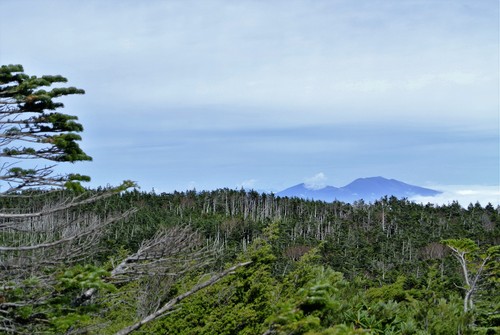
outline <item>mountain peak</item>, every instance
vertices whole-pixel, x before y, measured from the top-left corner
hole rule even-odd
[[[347,202],[353,202],[359,200],[370,201],[374,201],[386,196],[394,196],[398,198],[407,198],[415,196],[433,196],[442,192],[409,184],[393,179],[389,179],[379,176],[375,177],[359,178],[343,187],[338,188],[333,186],[327,186],[320,189],[308,189],[304,183],[293,186],[277,193],[278,196],[285,197],[294,197],[324,201],[329,202],[336,200]]]

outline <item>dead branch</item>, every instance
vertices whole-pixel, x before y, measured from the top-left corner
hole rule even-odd
[[[123,283],[141,279],[140,278],[158,276],[167,277],[174,277],[179,276],[187,272],[208,264],[218,249],[218,245],[207,245],[203,246],[203,241],[200,235],[189,226],[181,227],[177,226],[160,230],[149,240],[143,241],[137,252],[127,257],[112,270],[109,280],[115,283]],[[75,303],[79,305],[88,300],[98,291],[94,288],[90,288],[77,298]]]
[[[82,200],[78,200],[78,198],[75,198],[68,202],[65,202],[53,207],[44,209],[40,211],[31,213],[0,213],[0,219],[23,219],[44,216],[52,213],[59,212],[69,209],[89,204],[94,203],[98,201],[109,197],[116,194],[116,192],[111,191],[109,192],[104,192],[103,194],[92,196],[86,199]]]
[[[194,286],[191,290],[180,295],[172,299],[168,302],[161,308],[146,317],[138,322],[117,332],[115,335],[125,335],[129,334],[143,326],[143,325],[163,316],[164,316],[170,311],[174,309],[174,306],[183,300],[204,288],[213,285],[221,279],[230,274],[234,273],[234,271],[240,267],[245,266],[251,263],[251,261],[247,261],[249,262],[240,263],[214,276],[208,280],[200,284]]]
[[[112,276],[116,278],[122,275],[127,275],[135,272],[144,267],[150,268],[155,263],[155,268],[159,268],[159,262],[167,262],[171,267],[173,263],[179,263],[184,264],[187,260],[191,261],[211,251],[204,248],[196,250],[202,243],[201,237],[188,226],[183,227],[177,227],[161,230],[152,238],[143,242],[137,252],[129,256],[113,269]]]
[[[95,233],[96,229],[102,228],[102,224],[101,226],[94,224],[79,231],[75,231],[72,235],[59,239],[53,242],[47,243],[42,243],[33,245],[25,246],[16,246],[12,247],[6,246],[0,246],[0,252],[13,251],[25,251],[52,247],[75,240],[75,239],[84,237],[90,234]],[[107,225],[113,222],[123,219],[127,217],[134,212],[134,210],[130,210],[110,218],[106,218],[104,225]]]

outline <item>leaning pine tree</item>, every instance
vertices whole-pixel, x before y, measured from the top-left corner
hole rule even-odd
[[[80,137],[83,127],[75,116],[58,112],[64,105],[55,99],[70,95],[84,94],[84,90],[73,87],[55,87],[67,82],[63,76],[28,76],[21,65],[5,65],[0,67],[0,333],[29,334],[47,331],[47,327],[57,330],[61,307],[61,271],[74,266],[86,266],[75,272],[80,279],[65,279],[64,284],[81,288],[99,287],[103,270],[95,266],[92,260],[101,252],[103,239],[110,224],[127,217],[133,210],[117,213],[100,213],[93,211],[90,205],[135,185],[128,180],[118,187],[99,192],[87,192],[80,183],[91,180],[87,175],[58,173],[54,170],[59,163],[93,160],[79,146]]]
[[[85,94],[84,90],[73,87],[59,87],[46,89],[54,84],[64,83],[68,80],[61,76],[30,76],[24,73],[22,65],[5,65],[0,67],[0,156],[2,160],[0,167],[0,193],[6,194],[28,188],[48,186],[55,187],[65,186],[66,188],[81,189],[79,181],[89,181],[90,177],[77,174],[55,174],[53,170],[57,163],[66,162],[89,161],[93,159],[80,148],[78,142],[82,139],[78,133],[83,132],[83,126],[77,122],[78,117],[55,111],[65,106],[61,103],[53,100],[63,96],[78,94]],[[35,159],[41,159],[51,163],[40,166],[24,166],[20,161],[29,161]]]

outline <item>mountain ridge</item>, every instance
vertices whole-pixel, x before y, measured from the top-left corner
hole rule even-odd
[[[351,203],[355,201],[362,200],[369,202],[377,200],[385,196],[394,196],[398,198],[410,198],[416,196],[434,196],[443,192],[435,190],[405,183],[394,179],[389,179],[380,176],[376,177],[359,178],[342,187],[326,186],[319,188],[308,187],[305,183],[298,184],[276,193],[277,196],[284,197],[295,197],[305,199],[309,199],[330,202],[337,200]]]

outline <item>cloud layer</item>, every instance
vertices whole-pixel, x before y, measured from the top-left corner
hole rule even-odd
[[[88,168],[97,186],[134,178],[146,189],[175,190],[196,185],[197,189],[250,185],[259,189],[280,190],[320,171],[335,171],[336,185],[359,177],[381,175],[417,184],[429,181],[444,184],[498,184],[499,171],[498,114],[498,0],[422,0],[410,1],[388,0],[316,0],[239,1],[219,0],[124,1],[5,0],[0,2],[0,12],[7,13],[0,22],[1,63],[22,63],[29,74],[61,74],[69,78],[69,84],[86,89],[85,97],[63,99],[68,113],[78,115],[85,127],[83,146],[95,159]]]
[[[442,205],[446,205],[456,201],[464,207],[466,207],[471,204],[480,203],[483,207],[490,203],[494,206],[500,206],[500,186],[498,185],[493,186],[477,185],[436,185],[427,187],[441,191],[444,193],[431,197],[415,197],[410,200],[425,204],[430,203]]]

